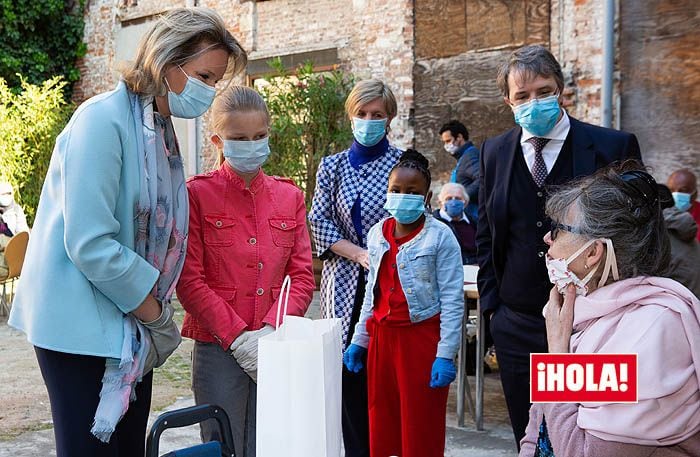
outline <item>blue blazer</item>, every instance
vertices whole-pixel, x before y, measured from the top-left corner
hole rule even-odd
[[[139,197],[140,177],[138,156],[143,137],[141,127],[135,124],[126,86],[121,82],[116,89],[92,98],[81,105],[57,139],[43,188],[23,268],[9,321],[10,325],[25,332],[33,345],[51,350],[69,353],[120,358],[123,335],[123,315],[138,307],[151,291],[160,272],[134,252],[136,221],[135,208]]]
[[[478,285],[482,311],[487,314],[494,311],[500,304],[499,289],[506,260],[506,252],[508,244],[508,206],[511,177],[514,167],[515,154],[519,146],[522,128],[517,126],[500,135],[486,140],[482,146],[480,168],[479,221],[477,225],[477,244],[479,267]],[[573,163],[573,178],[589,175],[613,162],[629,159],[641,160],[639,144],[635,136],[629,133],[601,127],[579,121],[569,116],[570,124],[569,135],[572,141]]]

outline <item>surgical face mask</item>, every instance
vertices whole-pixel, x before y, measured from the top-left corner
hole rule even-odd
[[[6,207],[11,205],[13,201],[13,199],[12,195],[0,195],[0,206]]]
[[[540,99],[535,99],[521,105],[513,106],[513,112],[516,123],[529,132],[537,136],[543,136],[550,132],[555,125],[560,115],[560,108],[558,100],[558,95],[553,95]]]
[[[269,140],[269,136],[259,140],[251,141],[245,141],[223,140],[223,155],[230,166],[236,170],[245,173],[251,173],[257,171],[265,162],[270,155]]]
[[[464,213],[465,203],[463,200],[457,199],[452,199],[445,201],[443,206],[447,214],[451,217],[456,217],[460,216]]]
[[[353,136],[359,143],[366,147],[370,147],[379,143],[386,134],[386,129],[387,119],[371,120],[366,120],[358,118],[353,118]]]
[[[586,296],[589,292],[588,283],[594,275],[597,269],[598,265],[592,266],[590,272],[584,278],[580,278],[567,267],[572,262],[597,240],[594,239],[587,242],[567,259],[560,258],[556,259],[547,254],[545,258],[546,267],[549,277],[551,283],[556,286],[560,294],[564,295],[569,284],[574,284],[576,291],[576,295]],[[610,239],[601,239],[606,243],[607,249],[607,255],[602,276],[597,287],[602,287],[606,283],[611,270],[614,280],[620,279],[619,278],[614,250]]]
[[[692,204],[691,199],[691,194],[679,192],[673,192],[672,194],[675,204],[675,206],[679,211],[684,212],[689,210]]]
[[[445,151],[452,155],[454,155],[458,152],[459,148],[458,146],[457,146],[453,143],[448,143],[444,145],[444,147]]]
[[[393,193],[388,193],[384,209],[388,211],[399,223],[406,224],[410,224],[418,220],[425,211],[425,196],[420,195]]]
[[[178,68],[187,76],[187,81],[184,88],[181,93],[177,94],[170,89],[169,83],[165,80],[168,87],[168,103],[171,114],[177,118],[192,119],[200,116],[208,110],[212,103],[216,94],[216,89],[189,75],[178,65]]]

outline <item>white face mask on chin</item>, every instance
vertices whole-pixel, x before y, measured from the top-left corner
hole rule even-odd
[[[586,296],[589,291],[588,284],[595,273],[599,264],[591,268],[591,271],[582,279],[580,278],[567,267],[572,262],[597,240],[593,239],[586,243],[567,259],[560,258],[556,259],[547,254],[545,260],[547,270],[551,283],[556,286],[560,294],[564,295],[569,284],[573,284],[576,289],[576,295]],[[607,244],[607,253],[603,274],[597,286],[602,287],[607,281],[610,271],[614,279],[618,281],[619,277],[615,255],[611,239],[599,239]]]

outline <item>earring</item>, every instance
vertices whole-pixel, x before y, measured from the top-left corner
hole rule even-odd
[[[589,269],[589,268],[588,264],[585,264],[584,267],[585,269]]]

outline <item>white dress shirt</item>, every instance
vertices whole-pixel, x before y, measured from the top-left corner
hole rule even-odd
[[[543,158],[548,172],[551,172],[561,150],[570,129],[570,121],[565,110],[562,110],[563,115],[555,125],[550,132],[541,137],[551,139],[544,147],[542,151]],[[535,149],[533,145],[526,140],[537,136],[523,128],[520,141],[522,150],[528,169],[532,172],[535,159]]]

